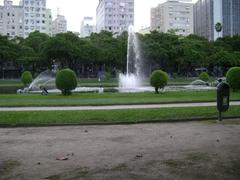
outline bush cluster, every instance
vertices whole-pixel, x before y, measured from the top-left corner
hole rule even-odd
[[[57,89],[61,90],[62,94],[65,95],[71,95],[71,91],[75,89],[77,86],[77,77],[75,73],[75,72],[70,69],[64,69],[62,70],[57,73],[56,80],[56,85]]]
[[[209,81],[209,77],[208,73],[204,72],[202,72],[199,77],[199,79],[206,82]]]
[[[232,68],[227,72],[226,79],[227,82],[234,91],[239,90],[240,90],[240,67],[234,67]]]
[[[150,81],[151,87],[152,85],[155,89],[155,92],[158,93],[159,93],[159,88],[161,89],[165,89],[163,88],[167,85],[168,81],[168,77],[169,78],[167,73],[161,70],[157,70],[153,72],[151,76]]]
[[[29,85],[32,81],[33,79],[32,75],[30,71],[25,71],[22,73],[21,80],[24,85],[25,86]]]

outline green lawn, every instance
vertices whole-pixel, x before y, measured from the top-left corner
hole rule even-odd
[[[154,104],[174,102],[193,102],[212,101],[216,101],[216,91],[195,91],[193,92],[166,92],[162,94],[148,93],[106,93],[102,94],[94,93],[82,93],[74,94],[71,96],[63,96],[59,94],[50,94],[47,96],[43,96],[39,94],[25,94],[17,95],[13,94],[7,95],[0,95],[0,106],[70,106],[93,105],[108,105],[131,104],[149,104],[153,103]],[[231,100],[240,100],[240,93],[231,93]]]
[[[6,80],[0,79],[0,87],[13,86],[23,86],[22,82],[21,81],[17,79],[18,80]]]
[[[152,122],[180,121],[185,120],[208,119],[217,118],[217,111],[215,107],[193,107],[191,108],[174,108],[152,109],[130,110],[108,110],[86,111],[63,111],[23,112],[0,112],[0,125],[9,125],[13,126],[20,125],[45,125],[68,124],[89,124],[93,123],[97,124],[112,123],[129,123]],[[235,106],[230,108],[228,112],[224,114],[224,117],[240,117],[240,107]]]

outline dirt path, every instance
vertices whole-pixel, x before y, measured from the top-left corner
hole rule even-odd
[[[160,124],[149,124],[109,126],[86,126],[31,128],[0,129],[0,180],[15,179],[23,180],[48,179],[68,179],[66,180],[87,179],[127,180],[156,179],[207,179],[211,180],[218,179],[227,179],[236,180],[240,179],[240,120],[228,120],[223,123],[209,122],[166,123]],[[59,161],[55,159],[58,157],[68,157],[67,161]]]
[[[162,108],[167,108],[186,107],[209,107],[216,106],[216,103],[214,102],[207,102],[203,103],[179,103],[159,104],[155,104],[135,105],[121,105],[101,106],[81,106],[61,107],[0,107],[0,111],[60,111],[64,110],[68,111],[72,111],[79,110],[77,111],[90,110],[109,110],[128,109],[143,109]],[[238,106],[240,105],[240,101],[236,101],[234,102],[230,102],[231,106]]]

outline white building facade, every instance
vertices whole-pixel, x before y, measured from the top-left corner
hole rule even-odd
[[[46,24],[46,0],[23,0],[22,2],[24,10],[24,37],[28,37],[28,36],[31,32],[38,31],[42,33],[46,33],[47,35]]]
[[[186,36],[193,33],[193,4],[188,2],[192,2],[190,1],[172,0],[168,0],[167,2],[160,4],[156,7],[151,9],[151,30],[157,30],[161,32],[165,32],[165,33],[171,30],[175,31],[177,33],[175,34]]]
[[[63,33],[67,32],[67,19],[66,21],[65,16],[61,15],[57,15],[57,18],[53,21],[52,26],[53,35],[55,35],[59,33]]]
[[[91,35],[92,33],[96,32],[96,27],[94,22],[93,17],[84,17],[81,24],[80,32],[80,36],[83,37],[87,37]]]
[[[97,32],[101,32],[103,30],[109,31],[113,33],[114,34],[120,34],[125,31],[128,31],[128,27],[131,25],[134,25],[134,0],[99,0],[99,4],[98,4],[96,16],[97,18],[96,28]]]
[[[23,10],[23,6],[14,6],[12,1],[10,0],[4,0],[4,5],[2,6],[0,6],[0,34],[3,35],[10,37],[8,38],[13,38],[16,36],[20,37],[24,37],[24,22],[23,15],[24,11]]]
[[[0,34],[8,36],[9,38],[13,38],[16,36],[25,38],[28,37],[31,32],[37,31],[48,34],[50,37],[52,34],[52,16],[51,11],[50,9],[46,9],[46,0],[21,0],[19,4],[20,5],[13,5],[13,1],[11,0],[4,0],[4,5],[0,7]]]
[[[51,9],[46,9],[46,33],[50,36],[52,36],[52,16]]]

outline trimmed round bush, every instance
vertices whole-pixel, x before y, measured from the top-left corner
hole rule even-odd
[[[57,73],[56,80],[56,85],[57,89],[61,90],[62,94],[66,96],[67,95],[71,95],[71,91],[75,89],[77,86],[77,78],[75,72],[70,69],[64,69],[62,70]]]
[[[206,82],[209,81],[209,77],[208,73],[204,72],[202,72],[199,77],[199,79]]]
[[[157,70],[153,72],[151,76],[150,81],[151,86],[155,88],[155,92],[158,93],[159,93],[158,89],[160,88],[161,89],[165,89],[163,88],[167,85],[168,81],[168,74],[165,72],[161,70]]]
[[[32,75],[30,71],[25,71],[22,73],[21,80],[22,82],[25,86],[30,84],[31,83],[33,79]]]
[[[226,79],[227,82],[234,91],[240,90],[240,67],[234,67],[232,68],[227,72]]]

